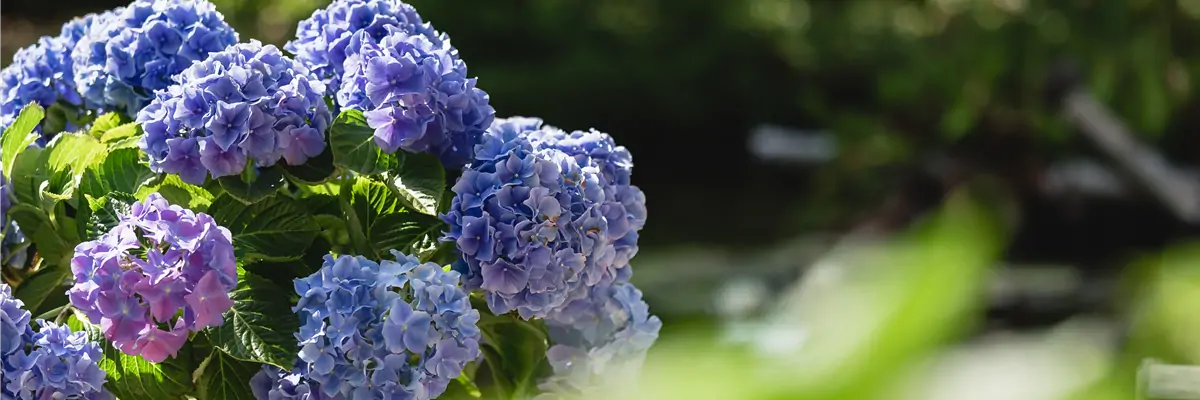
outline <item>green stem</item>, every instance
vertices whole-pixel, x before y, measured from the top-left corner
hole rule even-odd
[[[63,308],[63,309],[55,319],[56,324],[61,324],[64,320],[67,315],[68,311],[70,311],[74,308],[68,305]]]

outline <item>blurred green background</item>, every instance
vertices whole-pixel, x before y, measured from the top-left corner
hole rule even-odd
[[[1148,356],[1176,363],[1200,363],[1200,252],[1191,242],[1200,229],[1176,219],[1126,177],[1061,115],[1054,89],[1065,66],[1073,66],[1085,88],[1156,153],[1183,169],[1200,165],[1200,110],[1195,93],[1200,86],[1200,0],[412,0],[425,19],[449,35],[501,116],[538,116],[566,130],[593,128],[610,133],[636,156],[634,182],[646,191],[651,212],[633,277],[667,325],[643,372],[643,395],[670,398],[879,398],[948,399],[1131,398],[1138,366]],[[0,10],[0,62],[76,15],[122,5],[113,0],[6,0]],[[296,24],[327,0],[213,0],[242,37],[282,45],[294,34]],[[791,146],[757,142],[764,127],[790,132]],[[780,159],[762,150],[792,154]]]

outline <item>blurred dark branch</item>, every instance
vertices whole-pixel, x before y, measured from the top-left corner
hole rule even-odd
[[[1072,68],[1066,67],[1053,76],[1051,84],[1052,96],[1061,97],[1063,115],[1108,156],[1112,158],[1122,170],[1131,176],[1137,184],[1152,195],[1182,221],[1193,224],[1200,224],[1200,182],[1171,166],[1159,153],[1135,140],[1128,128],[1090,94],[1078,84],[1079,80]]]
[[[1169,165],[1161,155],[1133,140],[1128,130],[1105,109],[1088,93],[1081,90],[1070,93],[1064,101],[1064,111],[1067,118],[1080,127],[1082,132],[1094,142],[1123,169],[1135,178],[1137,182],[1152,194],[1181,220],[1192,224],[1200,223],[1200,182],[1188,178],[1188,176]]]

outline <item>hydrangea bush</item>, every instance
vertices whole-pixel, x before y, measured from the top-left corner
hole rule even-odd
[[[388,399],[476,396],[523,398],[632,387],[639,366],[661,325],[629,281],[646,212],[645,195],[631,183],[632,157],[611,136],[595,131],[563,131],[534,118],[495,118],[488,96],[469,75],[458,51],[410,6],[397,0],[337,0],[298,25],[297,36],[281,50],[250,39],[242,43],[213,5],[203,0],[140,0],[123,7],[67,22],[60,33],[21,51],[0,74],[0,205],[4,284],[0,285],[0,340],[3,398]]]

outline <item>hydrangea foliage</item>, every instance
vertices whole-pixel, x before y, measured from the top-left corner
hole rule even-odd
[[[179,175],[186,182],[202,185],[207,175],[218,177],[240,174],[251,159],[259,168],[274,165],[282,158],[288,165],[299,165],[325,151],[325,134],[332,117],[323,99],[324,84],[314,78],[304,66],[286,57],[274,46],[252,41],[210,54],[204,61],[193,64],[178,77],[179,83],[157,93],[153,102],[139,113],[137,118],[146,132],[138,146],[150,156],[152,170]]]
[[[127,6],[113,10],[111,17],[99,19],[88,27],[70,54],[74,63],[74,80],[79,92],[88,104],[99,109],[122,111],[134,114],[153,99],[155,91],[167,88],[172,83],[171,78],[198,61],[204,60],[210,54],[238,42],[238,36],[212,4],[204,0],[138,0]]]
[[[538,119],[515,118],[496,121],[476,149],[475,158],[452,189],[455,194],[448,213],[442,216],[450,227],[445,239],[455,241],[463,257],[456,267],[464,273],[468,287],[486,289],[489,307],[495,314],[516,310],[525,318],[543,317],[573,298],[586,296],[587,288],[614,282],[629,275],[628,260],[636,251],[636,231],[645,223],[644,199],[636,188],[628,185],[629,159],[627,150],[612,145],[611,137],[597,133],[567,134],[551,127],[544,127]]]
[[[159,362],[175,355],[187,340],[189,333],[224,323],[221,315],[233,305],[228,293],[237,285],[237,274],[230,231],[217,225],[210,216],[172,205],[155,192],[143,202],[134,203],[127,214],[121,215],[119,224],[96,240],[80,243],[71,262],[75,283],[68,293],[71,304],[86,315],[90,322],[99,325],[106,339],[127,355],[139,355],[150,362]]]
[[[44,321],[37,321],[41,327],[35,334],[30,325],[30,313],[22,308],[23,303],[13,297],[11,289],[7,284],[0,284],[0,354],[2,358],[3,376],[0,380],[0,397],[7,399],[31,400],[36,399],[113,399],[103,386],[107,374],[96,365],[101,357],[101,350],[97,344],[88,340],[85,332],[73,332],[66,326]]]
[[[72,51],[87,30],[98,21],[102,21],[112,14],[107,13],[102,15],[90,14],[64,24],[59,35],[54,37],[47,36],[40,38],[36,44],[18,50],[9,65],[0,71],[0,127],[7,127],[12,124],[23,107],[33,102],[46,106],[62,101],[73,106],[84,107],[83,100],[75,87]],[[58,132],[41,132],[47,137]],[[79,127],[68,125],[66,130],[73,130]],[[40,142],[46,142],[45,136]]]
[[[406,398],[427,399],[437,397],[445,390],[450,380],[458,377],[466,363],[479,357],[479,313],[471,308],[468,294],[459,288],[459,274],[430,263],[421,264],[416,258],[392,251],[397,261],[386,260],[377,263],[360,256],[326,256],[324,266],[314,275],[295,281],[295,290],[302,297],[294,309],[301,319],[301,327],[297,336],[300,345],[298,373],[309,381],[304,382],[295,375],[282,375],[269,391],[274,398],[289,398],[300,392],[315,392],[314,387],[326,396],[361,399]]]

